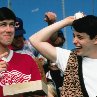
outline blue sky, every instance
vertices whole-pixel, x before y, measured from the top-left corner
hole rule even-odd
[[[57,15],[57,21],[61,20],[64,17],[70,16],[79,11],[83,12],[87,15],[90,14],[97,15],[96,7],[97,5],[97,0],[10,0],[11,2],[11,8],[15,13],[18,17],[22,18],[22,19],[24,22],[24,29],[26,30],[26,34],[25,35],[26,39],[28,39],[30,35],[34,34],[36,32],[46,26],[48,25],[46,24],[48,23],[44,22],[44,13],[48,11],[52,11],[56,13]],[[72,43],[72,32],[70,27],[65,28],[67,29],[62,29],[66,38],[67,41],[66,42],[64,45],[64,48],[72,49],[74,47]],[[5,6],[7,7],[8,5],[8,0],[0,0],[0,7]],[[64,8],[64,12],[63,10]]]

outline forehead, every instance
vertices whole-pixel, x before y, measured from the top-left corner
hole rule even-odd
[[[11,22],[15,23],[15,21],[13,20],[2,20],[4,21],[0,21],[0,23],[13,23]]]
[[[81,32],[74,31],[73,34],[75,36],[84,36],[89,37],[89,35],[87,33],[83,32],[79,33]]]

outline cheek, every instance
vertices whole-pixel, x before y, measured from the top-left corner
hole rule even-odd
[[[12,32],[14,36],[15,34],[15,29],[13,27]]]
[[[3,39],[1,35],[0,36],[0,41],[4,40]]]
[[[82,46],[87,46],[87,44],[88,42],[84,40],[78,40],[76,43],[80,44]]]
[[[82,47],[85,53],[88,52],[92,51],[91,50],[92,47],[93,49],[93,44],[90,42],[86,42],[82,44]]]
[[[91,41],[82,41],[79,43],[85,46],[91,46],[91,44],[92,46]]]

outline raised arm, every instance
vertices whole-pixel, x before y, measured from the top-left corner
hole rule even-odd
[[[43,55],[47,58],[54,62],[55,62],[57,57],[56,52],[56,48],[46,41],[52,36],[52,35],[62,28],[72,24],[73,20],[74,22],[74,18],[75,17],[72,16],[68,17],[60,21],[53,24],[42,29],[30,37],[29,39],[32,45]]]

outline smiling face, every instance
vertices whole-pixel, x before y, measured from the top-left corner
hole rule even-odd
[[[12,43],[14,36],[14,29],[15,31],[14,26],[14,20],[2,20],[4,21],[0,21],[0,45],[8,46],[9,45]]]
[[[93,38],[95,39],[90,39],[89,35],[88,35],[85,33],[81,33],[74,31],[73,36],[74,36],[73,41],[74,44],[76,48],[77,54],[78,55],[82,56],[93,57],[94,56],[93,53],[94,55],[96,50],[97,52],[97,39]]]

